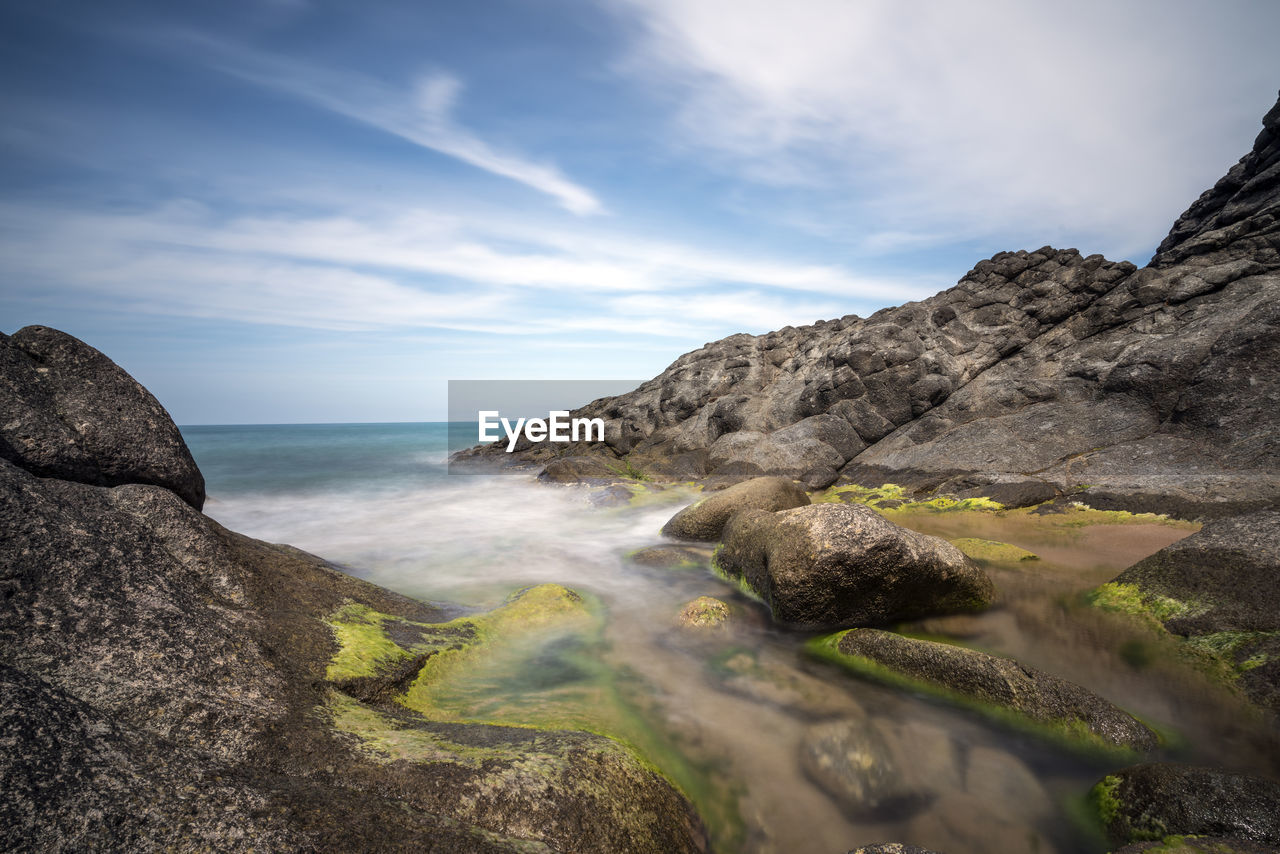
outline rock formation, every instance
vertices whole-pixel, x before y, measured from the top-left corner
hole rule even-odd
[[[30,328],[0,340],[0,412],[4,413],[0,469],[0,813],[6,848],[47,851],[158,850],[689,851],[705,848],[705,835],[687,800],[620,743],[589,733],[434,721],[395,701],[426,663],[450,650],[464,650],[481,616],[463,616],[402,597],[338,572],[311,555],[233,534],[198,512],[204,485],[176,428],[149,394],[98,352],[54,330]],[[347,639],[390,628],[369,653],[350,654],[365,670],[337,666],[347,649],[334,614],[379,615]],[[569,591],[534,588],[525,595],[569,597]]]
[[[875,486],[885,482],[1028,504],[1087,487],[1094,506],[1166,511],[1189,516],[1222,516],[1280,502],[1280,139],[1280,103],[1267,113],[1252,151],[1180,217],[1147,268],[1047,246],[1033,252],[1002,252],[976,265],[956,286],[924,301],[757,336],[736,334],[678,358],[666,371],[627,394],[594,402],[573,414],[607,419],[604,443],[525,448],[520,458],[543,463],[557,455],[621,458],[652,476],[678,478],[769,473],[798,477],[818,488],[830,477]],[[469,456],[505,458],[487,448]]]

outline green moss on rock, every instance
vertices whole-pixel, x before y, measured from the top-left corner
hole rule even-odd
[[[1004,563],[1039,560],[1039,556],[1027,550],[1011,544],[997,541],[967,537],[949,540],[970,558],[977,560]]]

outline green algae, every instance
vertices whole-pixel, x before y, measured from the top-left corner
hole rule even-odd
[[[1143,590],[1134,584],[1118,582],[1107,582],[1086,594],[1086,601],[1092,606],[1108,611],[1126,614],[1163,631],[1163,623],[1171,619],[1201,613],[1205,610],[1203,606]]]
[[[1105,827],[1108,826],[1117,819],[1123,804],[1115,793],[1121,783],[1121,778],[1114,775],[1108,775],[1091,789],[1089,799]]]
[[[967,511],[1003,511],[1005,506],[986,497],[966,498],[961,499],[948,496],[938,496],[925,500],[912,499],[900,485],[886,483],[877,488],[871,488],[854,485],[834,486],[812,497],[813,503],[855,503],[862,504],[882,513],[888,514],[918,511],[946,512]]]
[[[976,560],[1001,563],[1013,563],[1039,560],[1039,556],[1027,550],[1008,543],[978,538],[965,537],[949,540],[967,556]]]
[[[411,622],[348,603],[327,620],[340,644],[328,671],[331,681],[384,675],[417,656],[426,656],[412,681],[391,699],[424,723],[481,723],[543,731],[581,731],[603,736],[642,765],[666,778],[692,801],[720,845],[731,851],[741,840],[743,823],[737,807],[741,787],[726,783],[719,769],[698,766],[673,734],[652,724],[662,716],[648,706],[654,691],[635,675],[609,666],[602,637],[603,615],[599,602],[560,585],[546,584],[519,590],[494,610],[437,624]],[[364,747],[388,761],[398,759],[479,763],[488,758],[524,757],[454,743],[336,691],[327,708],[337,728],[359,738]],[[400,645],[388,633],[394,628]]]
[[[1141,755],[1138,751],[1111,743],[1089,729],[1083,721],[1073,720],[1041,721],[1009,708],[989,703],[934,683],[909,677],[867,657],[846,654],[838,649],[839,642],[848,630],[813,638],[805,644],[805,651],[811,656],[833,664],[861,678],[902,691],[928,697],[975,712],[995,723],[1036,736],[1077,754],[1111,761],[1133,759]]]
[[[372,676],[389,665],[410,657],[411,653],[391,641],[384,630],[384,621],[393,618],[358,603],[348,603],[325,620],[334,633],[339,649],[327,669],[326,678],[332,680]]]
[[[763,596],[748,583],[744,576],[731,574],[719,565],[718,556],[724,547],[723,543],[716,545],[712,555],[711,566],[713,574],[718,578],[734,588],[751,600],[768,605]]]

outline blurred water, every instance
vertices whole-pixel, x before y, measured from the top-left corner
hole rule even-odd
[[[955,854],[992,851],[1095,852],[1106,848],[1071,816],[1086,791],[1110,766],[1076,757],[946,706],[853,679],[802,655],[803,633],[776,630],[762,607],[704,570],[678,572],[640,568],[625,559],[626,552],[660,542],[659,528],[694,493],[672,489],[639,506],[597,508],[588,489],[545,486],[523,475],[447,475],[448,424],[425,423],[187,427],[182,431],[207,480],[209,516],[244,534],[309,550],[383,586],[420,598],[490,608],[521,587],[553,581],[595,596],[606,618],[603,639],[594,646],[519,650],[503,671],[473,673],[472,692],[493,707],[541,709],[547,679],[528,679],[530,666],[564,678],[594,679],[591,696],[610,696],[626,705],[625,716],[584,707],[566,715],[619,733],[641,747],[699,802],[721,851],[833,853],[877,841],[900,840]],[[1175,670],[1134,671],[1115,655],[1126,641],[1113,623],[1070,607],[1071,597],[1188,532],[1158,525],[1096,526],[1076,531],[1023,515],[927,514],[896,521],[941,536],[976,536],[1016,543],[1043,555],[1035,564],[989,568],[1005,602],[987,614],[927,622],[916,629],[965,637],[967,643],[1015,657],[1080,682],[1160,725],[1175,729],[1185,741],[1180,757],[1267,769],[1275,754],[1260,749],[1247,721]],[[879,752],[877,773],[928,794],[914,809],[868,814],[817,781],[824,760],[839,765],[848,736]],[[710,641],[674,630],[674,614],[699,594],[719,597],[735,609],[734,627]],[[811,749],[819,743],[839,748],[818,762]],[[604,667],[582,666],[584,654]]]

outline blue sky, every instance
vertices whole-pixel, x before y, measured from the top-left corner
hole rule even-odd
[[[993,252],[1052,244],[1144,263],[1177,215],[1247,150],[1280,85],[1280,4],[1269,2],[976,3],[828,0],[522,0],[487,2],[54,2],[0,2],[0,330],[40,323],[65,329],[103,350],[149,387],[181,424],[442,419],[447,379],[644,379],[708,340],[875,309],[936,293]]]

